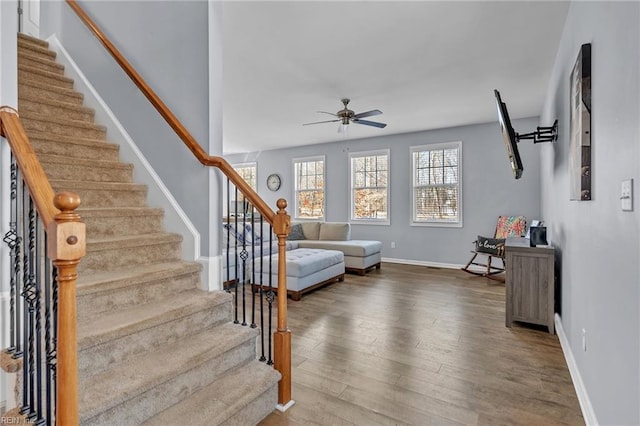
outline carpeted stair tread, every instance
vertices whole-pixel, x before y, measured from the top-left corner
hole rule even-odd
[[[96,124],[82,120],[73,120],[49,115],[30,112],[21,113],[20,116],[24,124],[25,130],[32,126],[29,125],[37,122],[42,123],[47,123],[54,124],[67,129],[76,128],[90,130],[103,133],[107,130],[105,126]],[[66,134],[68,131],[62,130],[57,133]],[[40,132],[44,130],[36,130]]]
[[[111,249],[124,249],[130,247],[135,247],[144,246],[157,243],[169,242],[178,243],[182,242],[182,236],[178,234],[166,233],[156,233],[154,234],[148,234],[128,236],[129,235],[103,238],[92,238],[89,236],[87,240],[87,252]]]
[[[106,314],[92,320],[78,324],[78,349],[82,350],[120,337],[132,334],[159,324],[168,323],[174,320],[220,304],[227,304],[231,299],[231,295],[224,292],[206,292],[196,289],[181,293],[181,298],[171,298],[143,305],[131,307]]]
[[[37,45],[46,48],[48,48],[49,45],[47,41],[40,39],[24,33],[18,33],[17,36],[18,40],[23,42],[25,43],[29,43]]]
[[[39,154],[54,153],[64,153],[64,155],[76,158],[94,158],[97,156],[105,160],[118,160],[119,146],[115,144],[96,139],[83,138],[47,133],[30,131],[28,136],[34,146],[34,150]],[[94,150],[98,150],[100,155],[92,155]]]
[[[117,363],[110,370],[79,380],[79,400],[81,424],[93,417],[122,403],[130,401],[142,393],[150,391],[187,371],[194,369],[206,361],[222,357],[229,351],[243,343],[253,343],[257,335],[257,330],[228,323],[207,329],[182,341],[159,348],[144,355]],[[224,362],[237,365],[249,361],[245,359],[228,359]],[[187,389],[176,389],[175,392],[184,393]],[[162,399],[164,395],[153,395],[157,399]],[[130,424],[138,423],[133,419]],[[247,354],[249,358],[255,354]]]
[[[39,155],[40,161],[47,175],[51,179],[82,179],[88,181],[115,182],[128,183],[132,183],[133,165],[117,161],[103,161],[99,159],[90,159],[70,158],[65,156],[49,155],[43,155]]]
[[[119,161],[104,161],[101,159],[71,159],[65,156],[41,154],[39,157],[41,163],[80,166],[102,168],[111,168],[120,169],[130,171],[134,168],[131,163],[123,163]]]
[[[57,187],[71,190],[76,189],[100,190],[119,191],[146,192],[147,188],[146,185],[131,183],[96,182],[88,181],[81,181],[61,180],[54,179],[50,180],[52,187],[56,188]]]
[[[79,275],[77,282],[77,296],[80,297],[113,290],[163,278],[169,276],[173,276],[197,272],[201,271],[202,265],[196,262],[188,262],[179,260],[175,261],[161,263],[140,265],[133,267],[120,269],[116,271],[99,271],[87,273]]]
[[[20,111],[27,111],[33,113],[38,113],[47,115],[54,114],[59,114],[75,120],[84,120],[92,122],[94,117],[94,110],[84,106],[73,103],[66,102],[54,99],[49,99],[36,96],[33,94],[19,94],[18,101]]]
[[[92,217],[119,217],[126,216],[124,217],[147,216],[163,216],[164,212],[162,208],[142,207],[130,207],[108,208],[85,208],[81,207],[76,210],[83,218]]]
[[[110,208],[81,208],[77,210],[87,227],[87,234],[93,238],[97,238],[128,234],[129,235],[137,235],[162,232],[164,228],[164,211],[160,208],[136,207],[112,207]]]
[[[18,65],[27,65],[60,74],[64,74],[65,66],[56,62],[50,58],[32,54],[27,51],[25,52],[21,52],[18,58]]]
[[[277,394],[273,393],[272,401],[266,401],[266,412],[255,412],[251,417],[251,411],[255,409],[256,400],[276,385],[280,378],[280,374],[271,367],[256,360],[248,364],[235,369],[210,385],[199,390],[186,399],[162,412],[145,422],[144,426],[159,426],[188,424],[192,426],[203,426],[227,424],[246,425],[255,424],[272,411],[277,401]],[[240,410],[245,410],[246,418],[238,418],[237,415]],[[240,383],[252,383],[252,387],[246,388],[236,385]],[[227,423],[233,418],[232,423]]]
[[[200,276],[202,267],[199,263],[176,260],[152,264],[140,264],[107,272],[103,271],[80,273],[77,285],[77,308],[79,321],[85,321],[107,312],[153,302],[171,297],[179,297],[182,292],[195,289],[200,285]]]
[[[61,100],[73,103],[82,104],[84,99],[84,95],[76,91],[55,86],[48,85],[44,83],[33,80],[25,80],[18,83],[18,97],[25,93],[43,97]]]
[[[57,56],[55,52],[50,50],[45,46],[39,43],[35,43],[31,40],[26,39],[22,37],[18,37],[18,53],[20,54],[27,51],[35,55],[47,57],[54,59]]]
[[[88,207],[142,207],[146,205],[146,199],[147,187],[143,185],[131,183],[119,183],[107,182],[85,181],[61,180],[50,179],[51,185],[55,192],[66,191],[77,192],[81,199],[81,206]]]
[[[72,89],[74,84],[74,80],[59,73],[52,72],[28,65],[20,64],[18,66],[18,75],[21,82],[33,80],[49,84],[53,86],[66,88],[68,89]]]

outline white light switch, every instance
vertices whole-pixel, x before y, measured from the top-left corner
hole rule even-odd
[[[633,179],[630,179],[622,181],[621,186],[621,194],[620,198],[621,202],[621,209],[624,211],[633,211]]]

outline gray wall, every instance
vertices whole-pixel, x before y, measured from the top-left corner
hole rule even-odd
[[[375,239],[383,242],[383,257],[407,260],[461,265],[468,261],[472,244],[478,234],[493,236],[498,215],[524,215],[529,219],[536,219],[540,216],[539,193],[539,147],[528,141],[519,144],[525,170],[522,178],[516,181],[511,172],[497,122],[390,136],[354,140],[245,154],[236,154],[225,157],[233,164],[257,160],[258,174],[258,192],[274,209],[277,198],[286,198],[290,205],[289,212],[293,212],[293,158],[325,154],[326,158],[327,187],[326,192],[326,221],[347,221],[349,217],[349,188],[348,153],[386,148],[390,148],[390,226],[352,224],[352,239]],[[410,196],[411,192],[410,147],[420,145],[462,140],[463,188],[463,228],[424,227],[410,226]],[[266,188],[266,177],[273,172],[279,173],[283,181],[281,189],[274,193]],[[535,129],[539,119],[514,120],[514,126],[521,134]],[[487,93],[487,101],[492,102],[493,93]],[[508,99],[518,94],[503,94]],[[395,250],[390,247],[392,241],[396,242]]]
[[[141,1],[129,2],[81,1],[80,4],[179,119],[207,151],[209,142],[208,11],[207,1]],[[201,254],[207,256],[209,249],[209,185],[207,169],[200,164],[94,37],[65,2],[41,2],[41,37],[45,38],[54,32],[76,62],[116,115],[201,234]]]
[[[544,218],[549,222],[551,239],[561,252],[561,310],[562,324],[599,423],[605,425],[636,425],[640,423],[639,279],[640,271],[638,195],[640,118],[639,56],[640,48],[640,3],[588,2],[574,2],[571,6],[557,56],[541,120],[560,119],[559,143],[542,148],[542,210]],[[593,201],[569,201],[568,162],[569,132],[569,77],[581,44],[592,42],[592,179]],[[620,186],[622,179],[634,178],[635,212],[622,212],[620,206]],[[587,351],[582,348],[582,329],[587,333]]]

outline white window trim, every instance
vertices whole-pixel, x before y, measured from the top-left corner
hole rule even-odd
[[[326,170],[327,164],[325,155],[293,158],[292,161],[292,171],[293,181],[291,186],[293,191],[292,198],[294,202],[293,218],[297,221],[309,221],[324,222],[326,219],[326,211],[327,189]],[[324,183],[323,192],[324,192],[322,210],[324,214],[322,217],[314,218],[304,218],[298,217],[297,177],[295,169],[296,163],[306,162],[310,162],[313,161],[323,161],[323,179]]]
[[[410,218],[410,226],[437,227],[446,227],[463,228],[463,196],[462,192],[463,184],[463,163],[462,165],[463,158],[462,141],[448,142],[415,146],[410,147],[410,171],[411,175],[410,180],[411,184],[410,195],[411,201]],[[428,150],[450,149],[452,148],[458,148],[458,201],[457,199],[459,221],[454,222],[422,221],[415,221],[415,165],[413,159],[413,152]]]
[[[362,151],[349,153],[349,163],[348,168],[350,176],[349,199],[349,222],[353,224],[374,225],[390,225],[390,215],[391,205],[390,200],[391,196],[390,185],[391,178],[390,149],[379,149],[381,150]],[[353,158],[372,156],[378,156],[381,155],[386,155],[387,157],[387,209],[387,219],[360,219],[354,218],[354,201],[353,197],[354,191],[354,183]]]

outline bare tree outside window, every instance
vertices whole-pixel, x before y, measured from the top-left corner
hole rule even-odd
[[[357,220],[380,221],[387,222],[389,218],[388,209],[389,150],[364,153],[354,153],[350,155],[351,161],[352,193],[351,220]]]
[[[294,160],[296,214],[296,218],[309,219],[319,219],[324,218],[324,190],[325,186],[324,157],[317,158]]]
[[[460,197],[460,166],[461,142],[447,143],[430,146],[416,147],[412,149],[413,193],[413,223],[450,223],[457,224],[461,222],[459,205]]]

